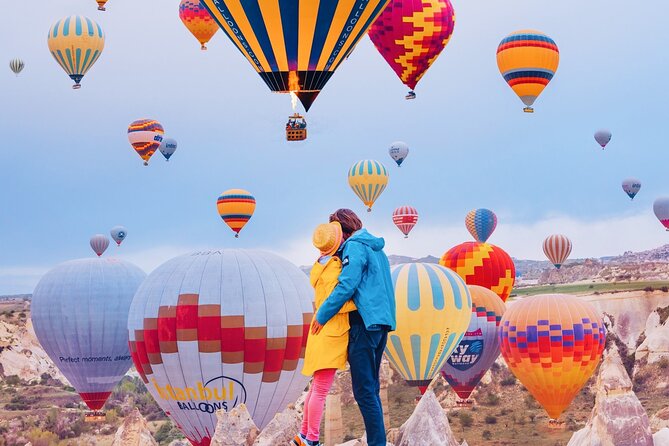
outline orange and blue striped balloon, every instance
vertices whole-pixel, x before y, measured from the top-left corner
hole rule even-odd
[[[465,224],[469,232],[476,241],[482,243],[486,242],[495,230],[497,223],[497,217],[493,211],[482,208],[470,211],[465,218]]]
[[[222,193],[217,200],[217,206],[219,214],[223,220],[235,233],[235,237],[239,238],[239,233],[248,222],[254,213],[256,205],[256,200],[248,191],[241,189],[231,189]]]
[[[532,105],[554,76],[559,64],[559,51],[555,42],[548,36],[538,31],[530,30],[521,30],[510,34],[502,40],[497,49],[497,59],[498,67],[504,79],[526,106],[523,111],[530,113],[534,111]]]
[[[383,164],[374,160],[363,160],[354,164],[349,171],[348,180],[350,186],[354,192],[364,204],[368,206],[368,212],[371,212],[373,205],[387,186],[389,177],[388,172]]]

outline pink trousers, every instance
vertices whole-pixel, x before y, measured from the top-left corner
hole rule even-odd
[[[318,441],[320,436],[320,427],[326,399],[328,393],[332,385],[336,373],[336,369],[324,369],[314,372],[313,381],[305,400],[303,414],[303,421],[300,433],[310,441]]]

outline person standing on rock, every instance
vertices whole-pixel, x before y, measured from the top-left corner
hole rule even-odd
[[[349,300],[353,300],[358,310],[349,313],[350,330],[349,334],[348,353],[354,396],[363,417],[369,446],[386,446],[386,437],[381,400],[379,376],[382,357],[386,346],[388,332],[396,328],[396,310],[394,294],[388,258],[383,251],[385,244],[384,239],[375,237],[362,227],[362,222],[351,209],[339,209],[330,216],[330,221],[339,223],[342,228],[344,242],[337,253],[342,261],[342,271],[338,278],[339,283],[318,310],[311,327],[311,334],[317,335]]]
[[[319,446],[321,420],[326,399],[335,377],[337,369],[345,369],[350,328],[348,313],[357,309],[350,299],[333,316],[319,333],[308,335],[304,364],[302,373],[307,376],[313,375],[313,381],[304,403],[303,420],[300,432],[292,441],[293,446]],[[311,283],[315,291],[315,306],[317,311],[338,284],[338,278],[342,270],[342,259],[335,255],[343,241],[343,232],[341,224],[337,221],[317,226],[313,236],[313,244],[320,252],[320,256],[313,266],[310,275]]]

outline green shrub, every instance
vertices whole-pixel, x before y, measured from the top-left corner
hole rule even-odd
[[[484,430],[482,434],[482,437],[486,440],[491,440],[492,438],[492,433],[488,430]]]
[[[492,393],[488,393],[485,402],[486,405],[491,406],[495,406],[499,405],[500,401],[500,399],[496,394]]]
[[[509,376],[505,378],[499,383],[503,386],[512,386],[516,384],[516,380],[515,376]]]
[[[464,412],[460,412],[459,417],[459,421],[461,426],[463,430],[472,426],[473,424],[473,418],[469,413],[462,411]]]
[[[485,418],[485,423],[488,424],[495,424],[497,423],[497,419],[495,416],[491,415],[487,415]]]

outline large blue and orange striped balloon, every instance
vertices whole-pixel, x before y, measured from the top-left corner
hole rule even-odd
[[[284,93],[295,92],[307,111],[338,67],[354,49],[357,43],[384,8],[388,0],[351,0],[343,1],[321,0],[293,0],[289,1],[271,0],[256,1],[222,0],[202,0],[201,4],[207,8],[218,24],[258,73],[272,91]]]
[[[497,225],[497,218],[494,212],[487,209],[481,208],[470,211],[465,218],[465,224],[469,232],[476,241],[481,243],[485,243],[493,233]]]
[[[497,59],[498,67],[504,79],[526,106],[523,111],[530,113],[534,111],[532,106],[537,98],[552,79],[559,65],[559,51],[555,42],[548,36],[538,31],[530,30],[521,30],[510,34],[502,40],[497,49]]]
[[[387,358],[410,385],[419,387],[423,394],[432,379],[440,372],[444,364],[464,335],[470,322],[472,301],[469,290],[463,280],[453,271],[436,264],[425,263],[401,264],[393,267],[391,273],[395,291],[397,324],[397,330],[389,334],[386,352]]]
[[[368,212],[371,212],[373,205],[385,189],[388,183],[389,175],[385,166],[380,162],[373,160],[363,160],[354,164],[349,171],[348,176],[349,185],[355,193],[368,208]]]
[[[91,19],[81,16],[69,16],[58,21],[50,28],[48,36],[48,47],[53,57],[74,82],[73,89],[79,89],[81,80],[98,59],[103,51],[105,42],[105,36],[101,27]]]
[[[231,189],[222,193],[217,200],[217,207],[219,214],[222,219],[235,233],[235,237],[239,238],[239,233],[248,222],[254,213],[256,205],[256,200],[248,191],[241,189]]]
[[[403,83],[412,90],[437,58],[448,43],[453,33],[455,25],[455,12],[450,0],[391,0],[386,8],[370,28],[369,35],[375,46]]]

